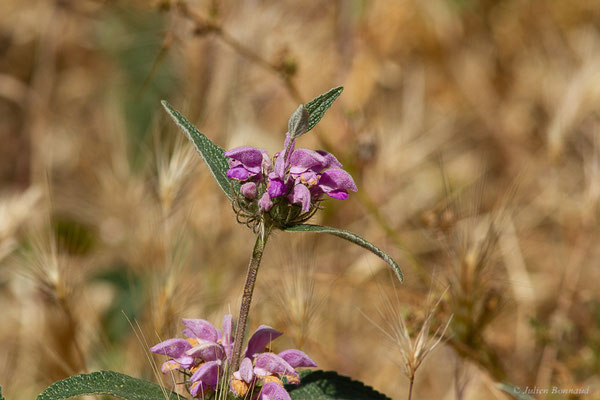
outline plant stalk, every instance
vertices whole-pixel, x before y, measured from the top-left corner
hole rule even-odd
[[[410,381],[408,397],[408,400],[412,400],[412,396],[414,383],[414,378],[411,378]]]
[[[249,263],[248,270],[243,292],[239,315],[236,328],[234,344],[231,359],[231,363],[232,371],[238,371],[241,360],[242,347],[247,326],[248,318],[252,297],[261,260],[268,237],[271,231],[271,225],[262,221],[256,240],[251,259]]]

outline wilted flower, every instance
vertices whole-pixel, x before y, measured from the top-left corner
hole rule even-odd
[[[233,372],[233,380],[227,371],[230,360],[233,341],[233,322],[231,314],[224,317],[223,330],[218,330],[210,322],[200,319],[183,319],[182,321],[186,327],[183,332],[187,339],[175,338],[166,340],[152,347],[149,351],[169,357],[163,364],[160,370],[164,373],[175,370],[184,372],[190,378],[186,383],[191,396],[199,398],[224,387],[222,379],[228,379],[230,389],[235,395],[244,396],[249,392],[259,394],[259,399],[290,399],[283,386],[282,378],[286,378],[289,383],[299,383],[299,376],[295,369],[301,367],[313,367],[317,364],[304,353],[294,349],[286,350],[277,354],[265,351],[270,342],[283,334],[268,326],[262,324],[249,340],[245,355],[238,371]]]
[[[241,196],[237,205],[246,217],[254,221],[257,213],[268,213],[272,221],[281,228],[306,221],[313,214],[324,195],[338,199],[348,199],[348,191],[357,191],[357,187],[349,173],[342,169],[342,165],[331,153],[306,149],[295,149],[296,139],[304,133],[307,128],[308,113],[301,105],[290,120],[289,127],[282,152],[276,153],[272,161],[265,150],[248,146],[240,147],[225,152],[225,156],[229,158],[230,169],[226,172],[229,178],[242,182],[240,189]]]

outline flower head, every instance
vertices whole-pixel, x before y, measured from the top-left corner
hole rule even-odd
[[[310,218],[325,195],[337,199],[348,199],[348,191],[357,191],[356,185],[349,173],[342,169],[342,165],[335,156],[327,152],[301,148],[295,149],[296,139],[307,130],[308,112],[301,105],[290,120],[283,150],[275,154],[272,161],[264,150],[248,146],[235,148],[224,153],[229,159],[230,168],[227,172],[227,177],[241,182],[240,195],[237,207],[243,214],[254,222],[258,220],[257,214],[268,213],[274,223],[280,228],[303,222]]]
[[[221,330],[215,328],[210,322],[200,319],[182,319],[183,324],[187,327],[182,331],[186,339],[178,338],[169,339],[151,347],[150,352],[167,356],[168,360],[162,364],[161,371],[165,374],[170,371],[179,371],[190,377],[185,384],[193,397],[200,398],[223,387],[223,380],[229,380],[229,390],[239,396],[244,396],[248,393],[259,395],[258,399],[291,399],[283,387],[283,378],[292,383],[299,383],[299,376],[295,369],[302,367],[315,367],[316,363],[303,352],[293,349],[283,351],[277,354],[271,352],[267,349],[271,341],[282,335],[282,333],[266,325],[261,325],[249,340],[239,369],[231,374],[227,372],[233,344],[233,321],[231,315],[226,315]]]

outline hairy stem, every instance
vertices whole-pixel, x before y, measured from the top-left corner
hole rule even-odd
[[[251,258],[249,264],[246,280],[244,287],[240,310],[236,329],[234,345],[231,358],[231,363],[232,371],[237,371],[241,360],[241,355],[242,347],[247,326],[247,320],[250,308],[253,293],[256,281],[258,270],[267,240],[271,230],[271,226],[263,222],[260,226]]]

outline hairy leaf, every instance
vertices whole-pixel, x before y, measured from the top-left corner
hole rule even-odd
[[[517,387],[510,384],[504,383],[499,383],[495,385],[499,389],[510,395],[514,398],[520,400],[534,400],[532,397],[524,393],[521,393],[521,389]]]
[[[386,396],[376,391],[372,388],[352,379],[348,377],[342,376],[333,371],[303,371],[301,374],[301,382],[299,386],[291,385],[286,385],[286,389],[293,400],[391,400]]]
[[[161,103],[165,109],[188,138],[192,141],[198,152],[206,164],[217,183],[230,200],[234,199],[230,185],[239,186],[239,183],[233,181],[228,178],[226,173],[229,168],[228,161],[224,154],[225,150],[215,144],[203,134],[196,129],[193,125],[167,102],[163,99]]]
[[[186,399],[156,384],[112,371],[100,371],[92,373],[73,376],[68,378],[54,383],[41,393],[36,400],[54,400],[67,399],[75,396],[90,395],[108,395],[127,400],[184,400]]]
[[[306,232],[327,233],[342,238],[362,247],[370,251],[381,258],[389,264],[401,282],[403,279],[403,274],[397,263],[386,253],[374,245],[363,238],[349,231],[325,226],[306,224],[299,224],[285,229],[285,231],[292,232]]]
[[[304,106],[309,112],[308,128],[306,132],[310,131],[321,119],[325,113],[331,106],[335,100],[339,97],[343,90],[343,87],[340,86],[332,89],[308,102]]]

